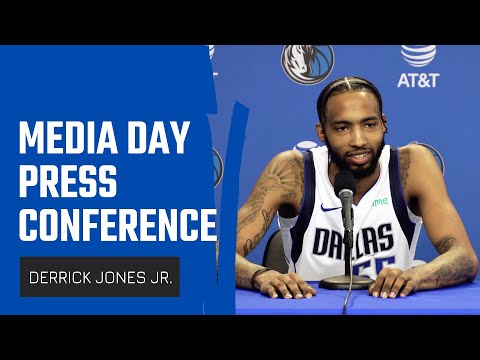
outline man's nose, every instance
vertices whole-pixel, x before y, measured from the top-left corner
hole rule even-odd
[[[367,142],[363,129],[357,127],[352,129],[351,136],[351,140],[350,145],[353,147],[363,147]]]

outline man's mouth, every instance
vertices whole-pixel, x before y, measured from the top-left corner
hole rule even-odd
[[[360,152],[350,153],[347,156],[348,158],[353,164],[358,165],[362,165],[368,162],[371,158],[372,151],[370,150]]]

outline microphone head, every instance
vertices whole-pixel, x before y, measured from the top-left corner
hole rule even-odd
[[[340,197],[339,194],[341,190],[347,189],[352,191],[354,196],[356,192],[356,186],[353,175],[350,171],[346,170],[342,170],[336,174],[334,181],[334,190],[337,197]]]

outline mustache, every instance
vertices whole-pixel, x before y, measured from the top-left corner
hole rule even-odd
[[[345,156],[349,156],[361,154],[372,152],[374,152],[374,150],[370,148],[364,148],[360,149],[357,149],[346,153]]]

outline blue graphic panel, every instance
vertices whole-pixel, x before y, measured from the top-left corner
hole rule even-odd
[[[217,112],[216,97],[208,46],[0,46],[0,89],[1,105],[4,196],[1,226],[3,230],[0,252],[0,275],[2,283],[1,314],[204,314],[208,307],[222,313],[221,290],[217,289],[215,257],[216,221],[211,133],[207,115]],[[54,258],[45,268],[45,281],[52,283],[51,273],[60,274],[61,264],[55,258],[102,257],[135,257],[141,260],[134,265],[141,268],[143,257],[159,258],[158,267],[171,257],[178,260],[179,269],[170,266],[179,284],[179,296],[168,297],[122,296],[113,297],[91,296],[58,297],[54,296],[35,297],[20,296],[20,257]],[[208,297],[215,291],[220,291],[219,300]],[[88,267],[89,261],[77,262],[78,266]],[[122,274],[132,270],[125,265]],[[117,294],[132,294],[121,289]]]

